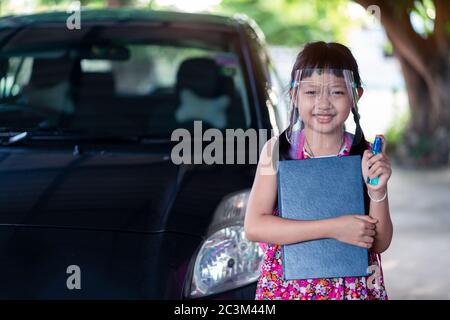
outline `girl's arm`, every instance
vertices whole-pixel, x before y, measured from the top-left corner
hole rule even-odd
[[[369,249],[373,244],[374,226],[375,220],[369,217],[365,217],[350,215],[335,218],[307,221],[293,220],[271,215],[276,201],[277,193],[277,184],[276,169],[272,165],[272,154],[278,154],[278,150],[273,151],[277,137],[274,137],[267,141],[262,150],[251,192],[248,200],[244,225],[246,237],[249,241],[273,243],[281,245],[325,238],[334,238],[344,242],[355,244]]]
[[[376,227],[376,233],[371,251],[378,253],[384,252],[390,245],[393,234],[393,225],[390,217],[389,204],[387,192],[387,183],[392,173],[391,165],[389,160],[385,153],[386,147],[386,142],[383,135],[379,135],[382,139],[383,152],[374,156],[368,149],[364,152],[362,160],[363,175],[366,180],[368,175],[368,177],[373,178],[379,175],[378,185],[374,186],[366,183],[366,185],[371,197],[376,200],[381,200],[386,195],[385,199],[381,202],[377,202],[373,200],[370,201],[370,208],[369,215],[378,220]]]

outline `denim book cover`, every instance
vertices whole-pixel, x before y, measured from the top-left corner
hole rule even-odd
[[[364,215],[363,180],[361,170],[361,156],[328,157],[302,160],[283,160],[279,161],[277,177],[278,185],[278,208],[280,216],[284,218],[299,220],[315,220],[336,217],[343,215],[354,214]],[[368,249],[329,238],[284,245],[282,245],[282,260],[283,276],[285,280],[363,276],[368,276]]]

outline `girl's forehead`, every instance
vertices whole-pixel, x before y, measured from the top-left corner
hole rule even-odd
[[[327,82],[343,82],[344,78],[341,76],[337,76],[332,73],[324,72],[319,74],[318,72],[314,72],[310,75],[301,77],[302,79],[300,80],[304,81],[308,81]]]

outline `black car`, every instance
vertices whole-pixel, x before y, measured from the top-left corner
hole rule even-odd
[[[259,246],[245,239],[243,224],[246,202],[255,175],[256,163],[173,163],[171,154],[176,143],[171,137],[176,128],[195,134],[195,120],[201,120],[202,130],[214,128],[223,133],[227,129],[267,129],[267,138],[284,128],[286,110],[282,86],[269,59],[262,34],[252,20],[242,16],[231,17],[119,8],[80,11],[80,29],[67,27],[68,12],[57,12],[5,17],[0,20],[0,299],[253,299],[262,256]],[[259,150],[265,141],[259,141]]]

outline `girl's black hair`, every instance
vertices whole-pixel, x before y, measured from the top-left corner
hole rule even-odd
[[[318,41],[316,42],[307,43],[302,50],[298,54],[291,73],[291,80],[289,88],[295,79],[295,72],[299,69],[315,68],[346,69],[351,70],[357,87],[361,87],[361,80],[357,63],[349,48],[339,43]],[[368,144],[365,138],[359,122],[359,113],[353,108],[351,109],[356,125],[356,131],[350,151],[350,155],[362,155],[367,148]],[[286,137],[286,131],[290,129],[292,133],[292,127],[298,120],[298,108],[294,106],[294,110],[290,110],[292,113],[293,121],[290,122],[288,127],[279,136],[279,160],[291,160],[290,150],[291,146]],[[364,183],[364,188],[366,211],[368,213],[369,200],[367,196],[367,189]],[[291,96],[291,91],[288,92]]]

